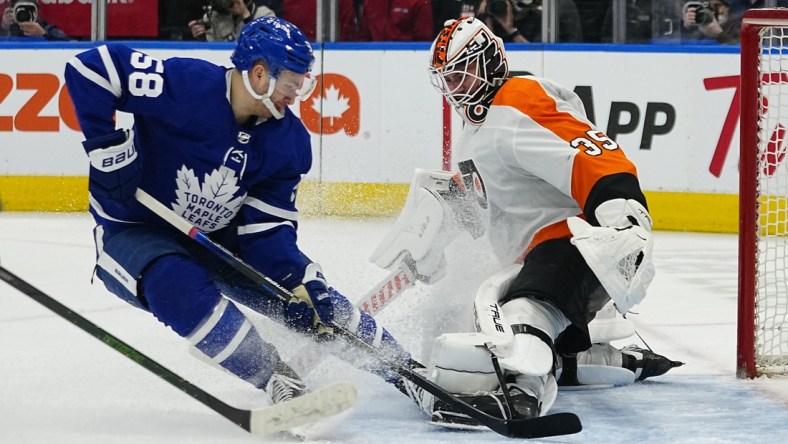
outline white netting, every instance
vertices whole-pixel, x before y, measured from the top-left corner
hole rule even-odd
[[[760,60],[758,138],[758,231],[756,309],[755,319],[756,337],[756,365],[760,374],[776,374],[788,372],[788,209],[788,160],[786,156],[786,141],[788,134],[788,28],[778,27],[764,27],[760,34]]]

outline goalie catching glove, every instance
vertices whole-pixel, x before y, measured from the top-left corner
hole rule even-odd
[[[585,260],[613,301],[618,311],[624,314],[641,302],[655,274],[652,256],[653,242],[651,233],[652,225],[651,217],[645,207],[635,200],[615,199],[604,202],[596,209],[595,215],[602,226],[598,227],[592,226],[580,218],[574,217],[568,219],[568,226],[573,235],[571,241],[578,249]]]
[[[87,152],[90,160],[89,190],[92,195],[99,198],[110,199],[123,202],[134,199],[134,194],[139,184],[140,172],[140,164],[134,142],[134,130],[117,130],[109,134],[84,141],[83,146]]]

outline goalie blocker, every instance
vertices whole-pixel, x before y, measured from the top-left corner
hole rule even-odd
[[[459,173],[416,169],[404,207],[391,230],[371,254],[370,261],[385,269],[392,270],[402,262],[411,270],[419,281],[430,283],[436,282],[444,276],[446,263],[444,253],[444,248],[464,231],[469,232],[475,239],[485,234],[480,219],[480,210],[475,198],[463,182]]]

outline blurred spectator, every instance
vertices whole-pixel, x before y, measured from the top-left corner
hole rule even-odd
[[[613,42],[614,12],[613,2],[609,0],[574,0],[580,14],[583,31],[583,41],[589,43],[608,43]],[[623,25],[624,29],[623,38],[625,43],[638,43],[651,42],[653,38],[652,26],[655,8],[667,8],[672,7],[669,2],[664,1],[653,4],[651,0],[626,0],[623,4],[625,21]]]
[[[429,0],[364,0],[360,10],[359,31],[359,39],[367,41],[432,41],[436,34],[433,29],[432,6]]]
[[[188,25],[194,38],[200,40],[204,39],[208,41],[230,42],[235,41],[238,35],[245,24],[258,17],[275,15],[272,9],[262,5],[258,5],[252,0],[211,0],[207,10],[201,20],[191,20]]]
[[[64,32],[53,25],[49,24],[38,15],[38,5],[37,0],[11,0],[8,7],[4,10],[1,24],[0,25],[0,37],[17,37],[21,38],[30,37],[34,37],[43,38],[49,41],[66,41],[71,40]]]
[[[273,11],[276,16],[283,17],[283,0],[255,0],[255,3],[259,6],[263,6],[267,7]],[[316,5],[311,5],[315,8],[316,8]]]
[[[731,18],[735,18],[740,20],[743,15],[747,10],[755,8],[762,8],[766,7],[766,0],[730,0],[730,14]],[[785,6],[781,4],[785,2],[777,2],[779,6]]]
[[[578,10],[583,31],[583,42],[598,43],[603,41],[603,25],[611,11],[611,0],[574,0]]]
[[[316,3],[312,1],[305,2],[304,0],[285,0],[282,2],[282,17],[297,26],[307,37],[311,41],[317,40],[316,29]],[[338,41],[354,41],[358,39],[358,24],[354,0],[337,0],[339,9],[338,13],[339,29]]]
[[[168,0],[159,2],[159,38],[163,40],[193,40],[194,38],[187,23],[196,17],[200,17],[204,12],[201,2],[192,0]]]
[[[728,0],[710,0],[708,1],[689,1],[684,4],[682,11],[682,37],[686,39],[693,39],[698,40],[711,39],[716,40],[723,31],[723,26],[727,23],[730,6]]]
[[[432,0],[433,28],[434,35],[437,35],[443,28],[446,21],[452,19],[473,17],[477,16],[481,0]]]
[[[729,44],[738,44],[740,41],[741,21],[745,12],[750,9],[763,8],[767,6],[765,0],[730,0],[730,7],[727,20],[721,27],[721,32],[716,36],[718,43]],[[788,6],[788,0],[777,0],[775,6],[780,7],[784,7]]]
[[[480,2],[478,18],[482,19],[494,32],[506,42],[522,43],[533,42],[542,42],[542,20],[543,8],[541,0],[484,0]],[[572,0],[557,0],[558,28],[557,42],[583,42],[583,36],[578,9]]]

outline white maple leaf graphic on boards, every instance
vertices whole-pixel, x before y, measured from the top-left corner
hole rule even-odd
[[[334,85],[330,85],[327,89],[324,90],[324,95],[314,98],[313,101],[312,108],[319,113],[321,112],[320,105],[321,98],[323,99],[322,116],[330,118],[331,125],[335,124],[333,118],[340,117],[350,107],[348,106],[349,98],[340,95],[339,89],[334,87]]]
[[[205,176],[201,185],[193,170],[184,166],[177,172],[176,183],[176,201],[172,205],[174,211],[204,231],[212,231],[226,226],[236,213],[243,202],[245,194],[235,196],[239,189],[235,171],[222,165]]]

